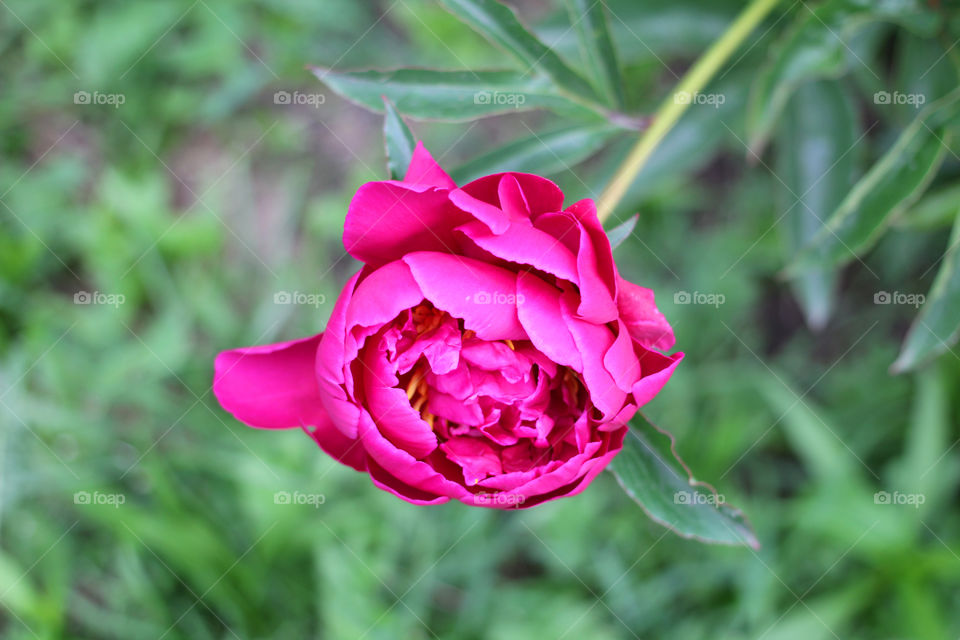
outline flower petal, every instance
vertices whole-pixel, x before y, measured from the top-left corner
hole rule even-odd
[[[553,362],[570,367],[579,372],[583,372],[583,362],[572,335],[562,315],[560,305],[560,290],[531,273],[519,273],[517,279],[518,309],[518,317],[533,345]]]
[[[410,164],[403,181],[409,183],[426,185],[446,189],[456,189],[456,184],[434,159],[422,142],[418,141],[412,155]]]
[[[344,226],[343,242],[348,254],[374,267],[400,258],[409,251],[430,250],[450,253],[455,251],[457,243],[453,228],[470,220],[471,216],[452,204],[447,190],[425,185],[393,181],[368,182],[359,188],[349,206]]]
[[[632,392],[638,408],[641,407],[655,397],[672,375],[674,370],[685,355],[680,351],[670,356],[663,355],[657,352],[638,347],[638,355],[643,377],[634,384]]]
[[[314,364],[322,333],[317,335],[292,341],[250,347],[221,352],[215,359],[213,390],[222,407],[244,423],[257,428],[277,429],[298,427],[328,421],[320,399]]]
[[[673,347],[675,340],[673,331],[666,319],[658,309],[655,304],[653,291],[630,282],[618,276],[618,295],[617,302],[621,319],[625,322],[631,337],[644,347],[668,350]]]
[[[502,208],[499,197],[499,186],[504,176],[512,176],[520,186],[526,200],[530,204],[531,214],[534,218],[541,213],[561,211],[563,202],[563,193],[557,185],[548,179],[532,174],[511,172],[489,175],[473,181],[462,187],[463,191],[478,199]]]
[[[473,331],[483,340],[522,339],[527,337],[517,317],[516,298],[516,275],[509,271],[474,259],[433,252],[413,252],[403,257],[424,296],[437,307],[464,321],[465,328]]]

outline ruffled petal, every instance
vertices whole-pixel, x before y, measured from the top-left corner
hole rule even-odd
[[[499,199],[499,188],[502,178],[507,175],[512,176],[518,183],[531,210],[531,214],[534,218],[542,213],[561,211],[563,203],[563,193],[557,185],[548,179],[532,174],[511,172],[489,175],[473,181],[462,187],[463,191],[476,198],[502,208]]]
[[[625,322],[631,337],[644,347],[665,350],[671,349],[675,342],[673,330],[655,304],[653,291],[630,282],[618,276],[618,296],[617,301],[621,319]]]
[[[397,483],[389,484],[393,488],[403,485],[434,496],[444,496],[458,498],[467,495],[468,491],[461,485],[448,479],[438,472],[430,463],[416,459],[409,453],[396,447],[386,439],[373,422],[369,414],[365,411],[361,414],[360,427],[360,437],[368,455],[368,467],[372,469],[377,465],[388,472],[389,477],[396,479]],[[407,499],[400,490],[394,492]],[[382,477],[381,481],[386,483],[386,479]]]
[[[382,434],[392,443],[418,459],[426,458],[438,445],[437,438],[428,425],[412,407],[404,390],[397,387],[398,379],[391,370],[384,353],[376,348],[367,347],[362,363],[364,385],[363,396],[366,400],[365,406]]]
[[[553,362],[570,367],[578,372],[583,372],[583,361],[560,309],[560,290],[531,273],[520,273],[517,278],[518,306],[518,317],[533,345]]]
[[[414,279],[426,298],[439,308],[464,321],[465,328],[473,331],[483,340],[524,339],[526,335],[517,317],[516,292],[516,275],[505,269],[469,258],[431,252],[414,252],[404,256],[403,260],[409,267]]]
[[[450,191],[450,200],[460,209],[470,214],[488,228],[492,232],[499,235],[505,232],[510,225],[508,214],[497,206],[481,200],[460,189]]]

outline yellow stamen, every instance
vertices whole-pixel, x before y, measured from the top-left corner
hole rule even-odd
[[[432,432],[434,430],[434,426],[435,416],[431,413],[425,410],[422,414],[423,419],[425,420]]]
[[[476,334],[475,331],[471,330],[467,330],[463,332],[462,336],[462,340],[465,340],[473,338]]]
[[[427,399],[426,395],[424,394],[416,401],[411,405],[414,411],[419,411],[425,403]]]
[[[412,376],[406,390],[407,400],[412,399],[425,375],[425,369],[420,369]]]
[[[506,339],[502,341],[513,351],[517,350],[516,349],[515,346],[512,340]]]

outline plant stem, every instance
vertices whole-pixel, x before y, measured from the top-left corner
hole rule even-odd
[[[726,31],[698,60],[687,72],[677,85],[673,93],[665,99],[653,116],[651,126],[646,129],[600,197],[598,203],[598,216],[602,222],[608,218],[657,146],[672,128],[693,101],[695,95],[702,90],[747,37],[774,7],[779,0],[753,0]]]

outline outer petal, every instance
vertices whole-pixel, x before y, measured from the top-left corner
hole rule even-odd
[[[670,356],[666,356],[655,351],[647,350],[641,347],[637,350],[643,377],[634,384],[632,392],[638,407],[641,407],[652,399],[662,388],[670,378],[674,370],[684,356],[681,351]]]
[[[422,142],[418,140],[403,182],[420,184],[447,189],[456,189],[456,184],[434,159]]]
[[[365,470],[365,452],[359,441],[347,437],[334,427],[321,402],[314,366],[314,362],[321,335],[293,341],[222,352],[215,360],[214,393],[221,405],[238,419],[254,427],[275,429],[301,426],[322,449],[339,461],[361,471]]]
[[[368,182],[360,187],[350,204],[344,225],[343,244],[350,255],[370,265],[377,266],[400,258],[407,252],[425,250],[453,253],[458,245],[453,231],[455,227],[471,219],[469,215],[451,203],[448,190],[424,185],[392,181]]]
[[[326,453],[340,462],[362,472],[367,470],[367,456],[362,444],[359,440],[345,437],[330,421],[326,420],[311,427],[303,427],[303,429]]]
[[[213,390],[221,406],[241,421],[258,428],[276,429],[297,427],[326,420],[326,414],[320,402],[318,386],[314,368],[315,358],[322,334],[292,341],[244,348],[221,352],[215,360]]]
[[[514,339],[525,339],[526,335],[517,317],[516,298],[516,277],[514,273],[473,259],[432,252],[418,252],[405,255],[402,261],[407,264],[424,296],[436,306],[459,318],[463,318],[465,328],[475,331],[478,337],[485,340]]]
[[[321,399],[335,427],[349,438],[356,438],[360,410],[347,396],[346,387],[346,370],[349,366],[346,343],[353,340],[346,333],[346,314],[358,280],[364,271],[356,273],[346,284],[337,300],[317,350],[315,366]]]
[[[617,301],[620,315],[633,339],[646,348],[654,348],[668,351],[676,343],[673,331],[666,319],[655,305],[653,291],[630,282],[618,276],[618,297]]]
[[[597,217],[595,203],[590,199],[578,201],[567,210],[577,219],[580,230],[580,236],[577,260],[581,294],[581,303],[577,313],[582,317],[596,323],[609,322],[616,318],[618,313],[615,301],[617,293],[616,273],[609,241]]]

